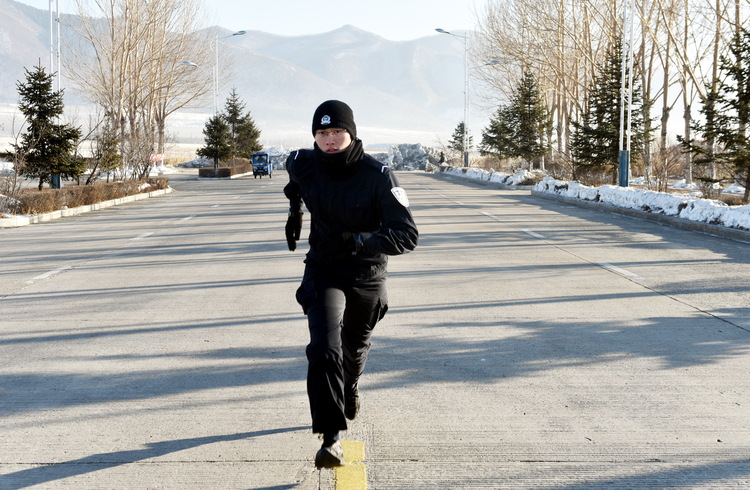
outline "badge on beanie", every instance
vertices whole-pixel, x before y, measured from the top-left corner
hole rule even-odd
[[[394,187],[390,189],[394,196],[400,204],[407,208],[409,207],[409,200],[407,196],[406,192],[403,188],[399,187]]]
[[[321,125],[327,125],[331,124],[331,117],[328,115],[324,115],[321,119]]]

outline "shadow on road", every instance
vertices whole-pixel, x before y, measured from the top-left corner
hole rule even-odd
[[[302,426],[215,436],[211,436],[183,439],[146,444],[146,448],[97,454],[78,459],[55,464],[39,466],[0,476],[0,488],[7,490],[13,490],[30,487],[123,465],[130,464],[201,446],[218,443],[234,441],[282,433],[309,430],[309,427]]]

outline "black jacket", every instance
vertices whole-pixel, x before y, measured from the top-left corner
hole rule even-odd
[[[308,265],[318,266],[337,275],[357,279],[384,275],[388,255],[398,255],[414,250],[418,242],[418,232],[410,211],[405,191],[401,189],[394,174],[385,166],[367,154],[344,168],[332,168],[319,158],[315,150],[298,150],[290,155],[287,161],[287,168],[290,179],[284,190],[286,196],[290,201],[290,212],[299,211],[303,201],[311,215],[309,243],[310,247],[306,261]],[[362,240],[361,250],[353,255],[352,236],[360,233]]]

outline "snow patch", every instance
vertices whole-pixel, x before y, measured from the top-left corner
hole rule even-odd
[[[14,173],[14,167],[12,162],[9,162],[2,159],[0,159],[0,175],[9,175]]]
[[[518,186],[533,181],[535,174],[527,170],[521,170],[513,174],[495,171],[491,169],[486,170],[475,168],[448,167],[443,170],[443,173],[450,175],[468,179],[479,180],[501,184]]]
[[[678,217],[694,221],[746,230],[750,230],[750,205],[732,206],[718,200],[702,199],[695,194],[673,194],[629,187],[620,187],[608,185],[597,187],[585,186],[575,182],[560,181],[550,177],[546,177],[535,185],[534,190],[538,192],[555,194],[570,198],[605,203],[613,206],[644,211],[659,214]]]

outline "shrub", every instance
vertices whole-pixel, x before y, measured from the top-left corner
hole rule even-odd
[[[56,201],[57,193],[53,190],[47,189],[40,191],[27,189],[20,194],[19,198],[18,212],[22,214],[38,214],[51,212],[55,210],[57,205]]]
[[[204,178],[227,178],[235,175],[253,172],[252,171],[252,165],[245,159],[235,159],[230,162],[228,166],[217,168],[199,168],[199,177]],[[245,160],[243,161],[237,161],[239,160]]]
[[[199,177],[204,178],[227,178],[231,176],[231,168],[227,167],[221,167],[219,168],[203,168],[199,169]]]
[[[159,177],[155,178],[149,178],[147,182],[152,185],[152,190],[158,190],[165,189],[169,188],[169,179],[166,177]]]
[[[60,189],[44,189],[40,191],[33,189],[26,189],[20,194],[17,212],[21,214],[38,214],[47,213],[66,208],[71,208],[99,203],[145,192],[168,188],[168,179],[164,177],[149,179],[145,181],[126,181],[107,183],[100,182],[89,185],[77,186],[73,185],[64,187]]]

